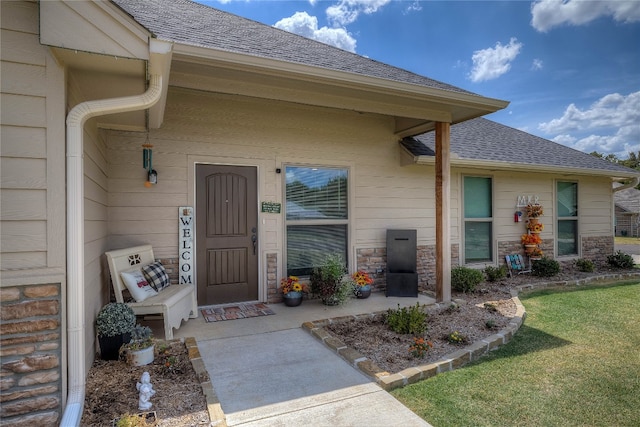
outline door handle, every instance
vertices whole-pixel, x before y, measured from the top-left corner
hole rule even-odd
[[[251,240],[253,244],[253,254],[256,255],[257,241],[257,235],[252,233]],[[255,234],[255,228],[254,228],[252,230]]]

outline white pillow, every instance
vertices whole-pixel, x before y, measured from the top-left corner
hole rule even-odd
[[[145,278],[141,270],[140,269],[136,269],[125,272],[121,272],[121,277],[131,295],[137,302],[141,302],[150,297],[159,294],[150,285]]]

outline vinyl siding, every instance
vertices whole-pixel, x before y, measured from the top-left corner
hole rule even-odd
[[[2,285],[64,281],[65,258],[64,217],[64,75],[47,48],[38,43],[38,4],[34,2],[2,2],[1,59],[0,63],[2,102],[0,163],[1,255]]]

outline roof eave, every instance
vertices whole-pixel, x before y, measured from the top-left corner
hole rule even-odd
[[[474,111],[461,117],[453,117],[449,120],[454,123],[494,112],[504,108],[508,105],[508,101],[491,98],[469,93],[458,92],[363,75],[355,73],[336,70],[245,54],[207,47],[184,44],[174,42],[174,55],[191,58],[196,61],[213,61],[224,64],[230,67],[240,67],[245,69],[260,70],[271,75],[294,74],[301,78],[313,81],[352,88],[357,87],[363,90],[385,94],[400,95],[404,97],[416,99],[423,99],[448,105],[452,107],[460,107]],[[421,129],[411,135],[424,133]]]
[[[637,178],[640,174],[631,172],[627,173],[622,171],[612,171],[597,169],[547,165],[531,164],[514,162],[494,161],[467,159],[456,158],[453,152],[450,166],[489,170],[502,170],[530,172],[551,173],[566,175],[580,175],[603,176],[609,177],[615,180],[624,179]],[[414,163],[420,165],[435,165],[435,156],[413,156]]]

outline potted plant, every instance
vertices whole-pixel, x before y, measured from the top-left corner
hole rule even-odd
[[[313,294],[320,297],[324,305],[338,305],[343,303],[349,298],[352,293],[353,286],[351,277],[346,275],[346,267],[340,256],[335,255],[331,255],[326,258],[321,266],[313,269],[310,276],[311,290]]]
[[[543,251],[538,247],[536,247],[532,249],[529,254],[528,254],[531,259],[541,259],[544,255]]]
[[[362,299],[368,298],[371,293],[371,285],[374,281],[367,273],[361,270],[359,270],[352,274],[353,284],[354,288],[354,292],[357,298]]]
[[[537,218],[543,215],[544,213],[543,206],[539,204],[535,203],[537,204],[528,204],[526,207],[526,212],[528,217],[531,218]]]
[[[101,358],[105,360],[117,360],[119,356],[119,350],[122,345],[130,341],[132,332],[136,324],[136,316],[132,309],[125,303],[109,303],[100,310],[96,318],[96,330],[100,347]]]
[[[281,279],[281,291],[283,295],[283,300],[285,304],[290,307],[294,307],[300,305],[303,299],[303,294],[306,290],[303,284],[301,284],[298,277],[294,276],[288,276],[288,277]]]
[[[155,342],[153,338],[152,331],[148,326],[144,326],[137,324],[131,332],[131,340],[123,346],[125,357],[128,363],[133,366],[143,366],[152,363],[154,359]]]
[[[537,221],[537,219],[536,218],[536,222],[532,222],[532,220],[530,220],[528,225],[527,227],[530,232],[531,233],[538,234],[543,231],[545,225]]]
[[[521,243],[525,246],[536,246],[543,242],[542,241],[542,240],[538,234],[530,234],[526,233],[528,234],[523,234],[521,237]]]

